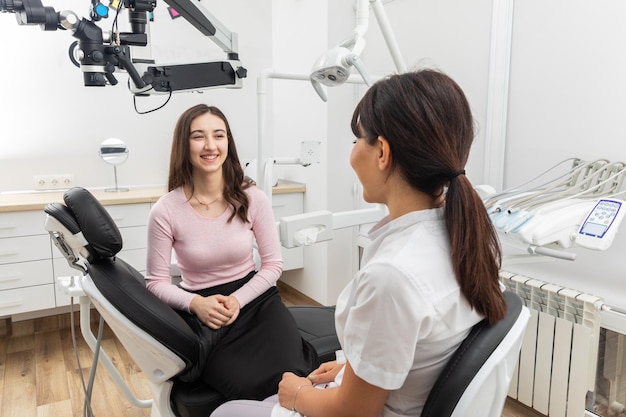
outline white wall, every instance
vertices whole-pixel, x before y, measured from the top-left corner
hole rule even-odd
[[[329,159],[327,129],[327,106],[318,97],[309,81],[273,79],[268,84],[269,99],[271,106],[265,155],[274,157],[299,158],[301,141],[319,141],[321,150],[320,163],[305,167],[298,165],[276,165],[274,177],[283,178],[305,183],[307,187],[304,204],[305,212],[327,209],[327,191],[325,186],[328,173],[327,168]],[[274,57],[272,71],[279,73],[308,75],[316,54],[325,51],[328,26],[326,2],[311,1],[273,0],[273,49]],[[321,303],[327,303],[327,279],[326,243],[304,248],[304,268],[299,270],[286,271],[281,279],[295,288]]]
[[[626,4],[617,0],[590,1],[542,0],[508,1],[513,7],[509,92],[507,105],[505,160],[493,160],[485,156],[485,136],[488,122],[489,72],[493,0],[467,2],[462,0],[436,1],[394,0],[385,3],[385,8],[407,65],[413,67],[425,65],[440,68],[457,80],[467,94],[479,128],[467,168],[470,179],[476,184],[484,182],[485,165],[502,166],[505,188],[520,184],[566,158],[577,157],[587,160],[606,158],[612,161],[626,161],[626,117],[621,116],[626,110],[626,55],[621,52],[625,49],[626,30],[622,18],[626,13]],[[574,249],[578,259],[573,262],[560,260],[512,266],[508,269],[542,280],[573,288],[603,297],[608,304],[626,310],[625,264],[620,260],[626,249],[626,232],[621,231],[610,249],[603,252]],[[395,69],[374,20],[372,20],[363,59],[372,74],[387,74]],[[506,254],[520,254],[506,245]]]
[[[622,116],[626,108],[626,55],[621,52],[625,48],[626,30],[621,19],[626,13],[626,4],[617,0],[592,1],[540,0],[509,1],[513,6],[509,94],[507,106],[505,160],[491,160],[485,157],[485,140],[488,106],[488,84],[493,2],[489,0],[470,2],[451,0],[434,2],[403,0],[395,0],[384,4],[408,66],[426,65],[440,68],[456,79],[466,92],[479,127],[478,135],[467,168],[470,179],[477,185],[483,182],[484,165],[503,166],[505,188],[520,184],[566,158],[577,157],[587,160],[606,158],[612,161],[626,161],[626,118]],[[557,260],[546,262],[512,266],[508,269],[539,279],[602,296],[609,305],[626,309],[625,267],[620,256],[626,249],[626,232],[621,232],[610,249],[603,252],[574,249],[578,257],[574,262]],[[377,25],[371,25],[364,60],[374,74],[394,71],[381,36],[375,34]],[[520,254],[506,245],[507,254]]]
[[[487,105],[487,92],[491,22],[491,0],[482,0],[469,3],[462,0],[444,0],[435,2],[408,0],[393,0],[384,2],[384,10],[401,53],[409,70],[424,65],[441,69],[456,79],[465,90],[474,112],[478,127],[477,137],[467,169],[471,179],[482,183],[484,143]],[[329,89],[328,112],[328,208],[333,211],[345,211],[365,206],[357,190],[357,180],[347,162],[354,138],[349,126],[354,107],[366,89],[362,86],[345,85]],[[354,243],[356,230],[342,230],[337,232],[334,240],[328,243],[328,282],[326,302],[333,303],[340,291],[350,279],[358,267],[358,255]],[[370,9],[368,30],[365,37],[366,43],[362,58],[370,76],[379,77],[398,72],[383,36],[375,13]],[[333,47],[350,35],[355,26],[354,13],[354,0],[330,1],[328,10],[329,32],[328,47]]]
[[[470,179],[479,185],[483,181],[484,147],[486,124],[490,49],[492,0],[477,0],[473,1],[455,0],[428,1],[423,0],[396,0],[385,3],[385,9],[407,66],[409,70],[424,66],[437,68],[445,72],[457,81],[468,97],[477,125],[477,135],[466,170]],[[368,32],[367,43],[363,58],[371,73],[382,75],[397,72],[376,21],[372,13],[372,23]]]
[[[358,181],[349,163],[349,156],[353,145],[354,137],[350,127],[350,123],[355,105],[366,89],[364,85],[356,86],[351,84],[327,90],[328,98],[328,119],[327,134],[329,139],[328,148],[328,175],[327,184],[328,210],[335,212],[357,209],[360,205],[361,196],[356,187]],[[342,290],[358,269],[358,249],[354,243],[358,229],[336,230],[334,239],[327,243],[327,257],[328,261],[327,276],[327,304],[333,304]],[[329,26],[327,47],[333,47],[350,35],[355,25],[355,14],[354,1],[329,2],[328,16]],[[376,25],[374,18],[370,15],[370,25]]]
[[[614,162],[626,160],[626,56],[623,52],[626,47],[626,28],[623,23],[623,17],[626,13],[626,3],[616,0],[589,1],[583,0],[524,0],[515,2],[512,51],[509,112],[505,164],[505,187],[513,187],[567,158],[576,157],[586,160],[606,158]],[[624,282],[626,267],[622,261],[626,246],[626,231],[622,230],[609,250],[602,252],[586,250],[573,250],[579,255],[575,262],[556,260],[549,263],[516,266],[509,269],[546,281],[588,292],[603,297],[608,304],[626,309],[626,286]]]
[[[409,69],[424,66],[439,68],[455,78],[465,90],[472,107],[478,128],[476,142],[466,169],[473,181],[482,182],[484,159],[484,145],[487,105],[487,93],[491,23],[491,0],[468,2],[460,0],[447,0],[434,2],[409,0],[384,1],[384,10],[396,39],[401,53]],[[353,137],[349,126],[355,104],[367,88],[361,86],[345,85],[328,90],[328,136],[329,140],[328,171],[328,208],[333,211],[350,210],[366,206],[356,190],[357,181],[348,163]],[[350,279],[358,267],[358,255],[354,243],[356,230],[342,230],[337,232],[334,240],[328,243],[328,278],[326,302],[333,303],[340,291]],[[370,9],[369,27],[366,36],[366,45],[362,58],[371,76],[378,77],[397,72],[375,13]],[[354,27],[354,2],[350,0],[329,2],[329,47],[335,46],[349,35]]]
[[[426,66],[439,68],[454,77],[464,89],[472,106],[478,127],[476,142],[467,169],[473,181],[481,183],[483,174],[491,25],[491,0],[482,0],[469,3],[461,0],[448,0],[435,2],[408,0],[385,1],[384,8],[401,52],[408,67]],[[326,177],[319,176],[325,189],[326,196],[317,196],[313,190],[321,184],[316,181],[307,181],[307,210],[326,209],[337,212],[362,207],[361,196],[355,193],[357,181],[348,163],[353,137],[349,125],[354,107],[365,90],[364,86],[345,85],[328,89],[328,103],[325,107],[327,124],[324,141],[325,158],[322,164]],[[358,254],[354,242],[356,229],[336,231],[334,240],[305,248],[305,268],[301,271],[290,271],[283,276],[287,282],[324,304],[332,304],[341,290],[351,278],[358,266]],[[327,17],[316,15],[312,9],[310,14],[320,19],[310,28],[303,21],[292,27],[301,33],[324,39],[324,31],[328,33],[326,48],[335,46],[350,35],[355,26],[355,2],[351,0],[328,1]],[[397,72],[374,12],[371,10],[363,60],[370,74],[377,77]],[[314,60],[325,50],[321,49],[314,54],[305,70],[309,70]],[[293,7],[294,2],[283,0],[283,11]],[[311,197],[326,199],[326,205],[312,202]],[[316,112],[321,104],[312,102],[309,110]],[[307,85],[303,91],[309,97],[313,90]],[[276,57],[284,55],[275,48]],[[296,2],[299,8],[307,2]],[[324,18],[329,26],[324,28]],[[310,118],[308,127],[313,128]],[[326,263],[319,263],[324,258]]]
[[[510,186],[518,184],[543,167],[547,168],[568,157],[592,158],[608,158],[613,161],[626,161],[626,119],[623,115],[626,109],[626,56],[623,52],[626,33],[622,17],[626,12],[626,3],[618,0],[605,0],[597,2],[578,0],[574,1],[558,0],[545,1],[526,0],[516,2],[512,51],[511,82],[505,182]],[[529,169],[528,162],[532,154],[533,169]]]

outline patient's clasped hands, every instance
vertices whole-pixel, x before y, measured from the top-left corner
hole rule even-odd
[[[212,329],[217,329],[232,324],[238,317],[240,310],[240,304],[236,297],[218,294],[205,297],[199,296],[193,298],[190,304],[190,311],[196,315],[202,322]]]

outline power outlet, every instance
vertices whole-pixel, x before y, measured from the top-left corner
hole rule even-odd
[[[300,158],[302,166],[308,166],[314,163],[320,163],[320,150],[321,142],[317,141],[303,141],[301,144],[301,153]]]
[[[36,190],[47,190],[68,189],[74,186],[74,174],[57,174],[53,175],[34,175],[34,186]]]

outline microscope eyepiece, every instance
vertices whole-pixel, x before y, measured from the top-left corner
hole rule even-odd
[[[145,33],[146,29],[147,19],[147,12],[143,11],[129,11],[129,21],[131,25],[132,31],[134,33]]]
[[[17,11],[23,10],[24,8],[23,2],[19,0],[0,0],[0,12],[5,12],[14,13]]]

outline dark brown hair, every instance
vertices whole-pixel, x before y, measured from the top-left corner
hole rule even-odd
[[[378,82],[369,89],[355,109],[351,124],[353,132],[357,137],[364,137],[372,145],[380,135],[388,141],[392,156],[392,170],[397,172],[414,188],[435,197],[445,194],[445,219],[450,240],[452,262],[462,292],[475,310],[485,316],[489,323],[493,323],[505,316],[506,306],[499,284],[499,272],[501,261],[501,251],[498,238],[481,199],[464,173],[464,169],[474,137],[474,122],[468,101],[458,84],[441,72],[433,70],[420,70],[388,77]]]
[[[200,104],[188,109],[182,113],[177,122],[174,131],[171,149],[168,182],[168,192],[183,185],[189,188],[192,194],[194,190],[192,178],[192,166],[190,160],[190,146],[189,142],[192,122],[197,117],[207,113],[215,115],[224,121],[228,142],[228,155],[222,167],[224,182],[223,196],[226,202],[232,206],[234,210],[229,222],[237,215],[243,222],[248,222],[247,214],[249,205],[249,201],[244,189],[248,187],[250,183],[244,180],[244,172],[239,159],[229,123],[223,112],[216,107]]]

